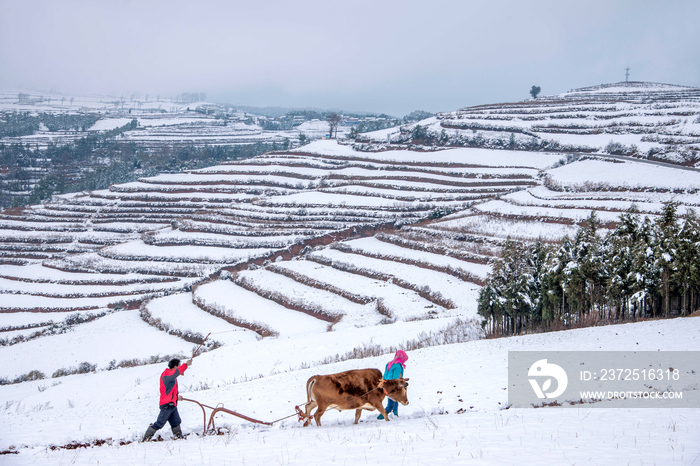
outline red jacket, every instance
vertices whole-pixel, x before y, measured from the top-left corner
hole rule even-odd
[[[184,362],[180,366],[172,369],[167,369],[161,374],[160,381],[160,401],[159,405],[162,406],[172,402],[177,407],[178,395],[178,390],[177,377],[184,374],[188,367]]]

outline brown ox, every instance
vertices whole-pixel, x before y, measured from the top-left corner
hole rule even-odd
[[[314,418],[318,426],[321,426],[320,418],[327,409],[349,410],[356,409],[355,424],[359,422],[362,410],[379,410],[384,417],[389,422],[388,415],[383,406],[384,397],[388,397],[404,405],[409,405],[406,390],[408,379],[383,380],[381,371],[374,369],[362,369],[360,370],[352,370],[330,375],[319,375],[311,377],[307,382],[307,403],[305,413],[307,419],[304,426],[310,424],[310,413],[315,408]]]

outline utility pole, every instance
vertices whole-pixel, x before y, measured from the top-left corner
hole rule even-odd
[[[628,82],[630,68],[628,67],[626,67],[626,82]]]

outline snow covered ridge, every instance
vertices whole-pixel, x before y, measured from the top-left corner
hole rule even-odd
[[[700,89],[693,87],[659,83],[630,81],[624,82],[604,84],[576,89],[571,90],[566,93],[559,95],[564,97],[572,95],[606,93],[626,94],[635,93],[645,94],[649,93],[680,94],[687,93],[691,96],[696,97]]]
[[[482,105],[439,114],[435,117],[401,127],[361,135],[357,140],[358,146],[382,150],[404,147],[416,147],[425,150],[433,150],[446,147],[478,147],[508,150],[592,153],[630,156],[694,166],[700,162],[700,89],[666,84],[638,82],[621,82],[572,90],[567,93],[510,103]]]

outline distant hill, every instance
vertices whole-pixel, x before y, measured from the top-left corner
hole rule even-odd
[[[700,163],[700,88],[645,82],[620,82],[576,89],[565,93],[517,102],[482,105],[439,114],[434,118],[392,130],[360,136],[358,142],[386,142],[388,135],[392,144],[404,145],[476,147],[539,151],[602,153],[665,161],[690,166]]]

